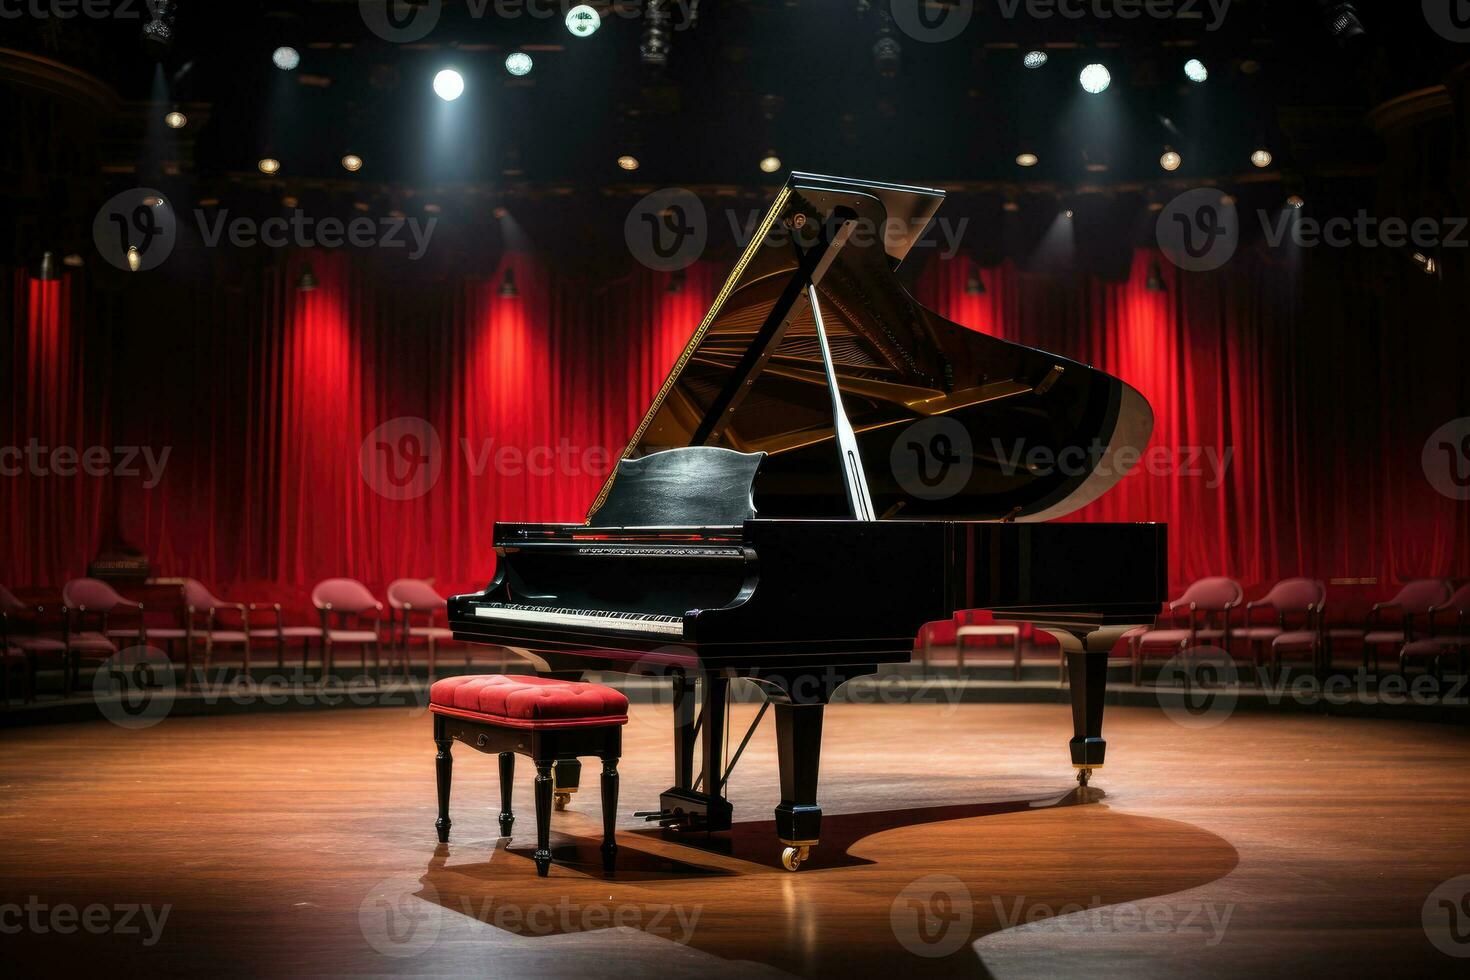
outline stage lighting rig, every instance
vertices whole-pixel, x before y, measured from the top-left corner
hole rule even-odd
[[[1318,4],[1326,21],[1329,32],[1341,47],[1346,47],[1367,34],[1357,13],[1355,2],[1341,2],[1341,0],[1318,0]]]
[[[153,57],[161,60],[167,53],[173,42],[175,10],[174,0],[149,0],[146,4],[150,20],[142,27],[142,39],[145,50]]]

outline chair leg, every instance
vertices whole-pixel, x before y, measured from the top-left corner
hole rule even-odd
[[[436,673],[436,644],[434,639],[431,635],[428,639],[428,679],[431,685],[435,679]]]
[[[328,681],[332,672],[333,664],[333,653],[332,644],[328,638],[323,635],[322,642],[322,652],[323,664],[321,674],[321,683],[325,685]]]
[[[251,676],[251,653],[250,640],[247,631],[243,644],[243,657],[244,669],[247,679]]]
[[[534,785],[534,793],[537,829],[537,847],[533,855],[539,876],[548,877],[551,858],[549,839],[552,806],[553,784],[552,770],[556,760],[539,758],[535,760],[536,775]]]
[[[1013,640],[1014,648],[1014,681],[1019,683],[1022,677],[1022,653],[1021,640],[1018,632]]]
[[[449,807],[452,777],[452,739],[448,736],[442,716],[436,715],[434,719],[434,738],[437,746],[436,763],[436,776],[438,800],[438,818],[435,822],[439,843],[447,843],[452,823],[449,814]]]
[[[619,783],[617,768],[618,756],[606,755],[602,757],[603,765],[601,776],[601,791],[603,818],[603,841],[601,848],[605,873],[612,874],[615,869],[617,846],[615,839],[615,828]]]
[[[502,837],[511,837],[514,820],[512,805],[512,799],[515,764],[515,754],[511,752],[503,752],[498,755],[501,798],[501,811],[498,818]]]

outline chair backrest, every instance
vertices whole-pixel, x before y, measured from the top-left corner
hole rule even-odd
[[[330,607],[333,612],[340,613],[358,614],[375,610],[379,604],[369,590],[359,581],[349,578],[331,578],[318,583],[312,590],[312,601],[317,608],[325,610]]]
[[[1307,578],[1289,578],[1280,581],[1261,599],[1261,603],[1271,605],[1278,613],[1305,612],[1309,606],[1320,609],[1325,601],[1325,587],[1321,581]]]
[[[94,578],[80,578],[70,580],[63,586],[62,595],[64,605],[70,610],[85,608],[89,612],[108,612],[127,601],[109,585],[105,582]]]
[[[185,578],[183,584],[182,589],[185,605],[199,611],[208,611],[225,604],[223,600],[218,598],[199,580],[191,578]]]
[[[390,606],[395,609],[402,609],[406,606],[411,606],[414,611],[428,611],[442,609],[447,606],[447,600],[436,591],[428,580],[407,578],[402,578],[393,581],[388,587],[387,596]]]
[[[1240,585],[1233,579],[1226,577],[1208,577],[1196,581],[1188,587],[1178,602],[1186,604],[1193,603],[1202,611],[1211,612],[1222,612],[1227,605],[1239,604],[1243,594]]]
[[[1470,614],[1470,582],[1456,590],[1445,605],[1462,613]]]
[[[1423,579],[1410,582],[1402,587],[1391,602],[1400,607],[1404,615],[1424,615],[1430,607],[1441,606],[1450,598],[1450,589],[1448,583],[1441,579]]]
[[[20,602],[10,591],[3,586],[0,586],[0,613],[6,613],[6,614],[23,612],[29,608],[25,604]]]

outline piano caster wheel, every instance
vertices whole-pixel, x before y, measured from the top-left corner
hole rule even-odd
[[[1081,787],[1087,787],[1093,770],[1090,768],[1079,768],[1076,775],[1077,781]]]
[[[554,808],[558,811],[564,811],[570,801],[571,797],[571,793],[556,793],[554,796]]]
[[[784,848],[781,859],[782,865],[789,871],[796,871],[809,855],[809,846],[804,846]]]

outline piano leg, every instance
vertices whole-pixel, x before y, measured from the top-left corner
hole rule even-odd
[[[549,846],[553,787],[552,771],[555,759],[536,758],[534,762],[536,773],[534,784],[534,794],[537,830],[537,846],[533,854],[539,877],[548,877],[552,856]]]
[[[785,846],[782,861],[787,870],[796,870],[819,840],[822,810],[816,801],[819,771],[824,704],[794,704],[777,700],[774,704],[782,800],[775,810],[778,837]]]
[[[686,790],[692,789],[694,774],[694,759],[696,742],[695,721],[695,681],[682,671],[676,671],[672,676],[675,760],[674,787]]]
[[[1083,651],[1068,651],[1067,656],[1073,711],[1074,735],[1070,743],[1071,760],[1080,784],[1086,787],[1094,769],[1103,767],[1106,745],[1101,735],[1106,683],[1108,655],[1106,651],[1090,653]]]

